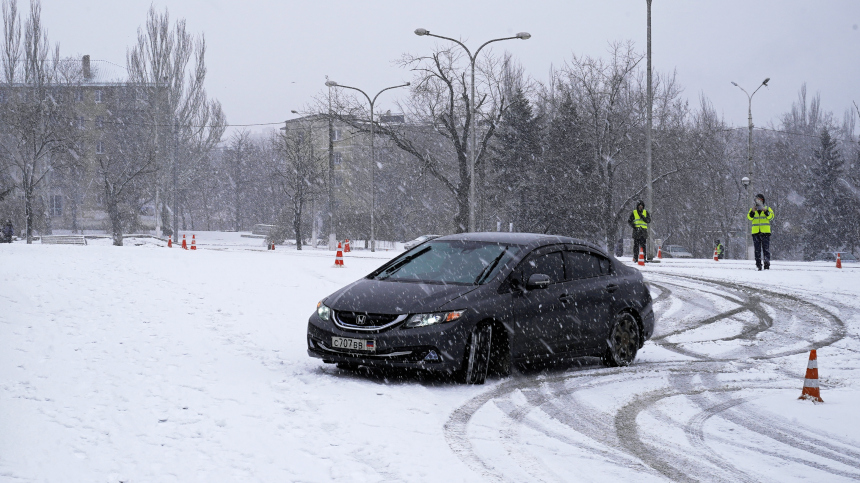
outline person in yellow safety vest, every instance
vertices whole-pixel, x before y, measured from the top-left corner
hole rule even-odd
[[[633,261],[638,262],[640,247],[645,251],[648,233],[648,225],[651,221],[651,217],[645,209],[644,201],[637,201],[636,209],[631,214],[628,219],[628,223],[633,229]]]
[[[719,239],[715,240],[717,256],[719,260],[723,259],[723,248],[721,243]]]
[[[752,223],[751,230],[754,246],[755,258],[757,269],[762,271],[762,251],[763,253],[763,266],[765,270],[769,270],[771,255],[769,249],[771,230],[770,222],[774,217],[773,209],[765,205],[765,197],[761,194],[757,194],[755,198],[755,206],[748,212],[747,217]]]

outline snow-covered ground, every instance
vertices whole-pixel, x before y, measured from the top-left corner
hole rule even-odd
[[[776,261],[771,271],[757,272],[750,261],[670,260],[643,267],[657,302],[658,330],[631,368],[605,369],[593,361],[492,380],[483,386],[462,386],[440,379],[343,371],[306,356],[306,322],[318,299],[373,270],[397,252],[356,251],[345,256],[346,269],[333,269],[334,253],[322,250],[265,249],[262,241],[232,233],[197,233],[197,252],[164,249],[156,239],[128,239],[122,248],[98,240],[86,246],[0,245],[0,481],[475,481],[801,481],[850,481],[860,476],[860,267]],[[824,405],[798,400],[810,348],[817,348]]]

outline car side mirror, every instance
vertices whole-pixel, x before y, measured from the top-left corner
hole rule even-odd
[[[551,281],[549,275],[536,273],[531,275],[528,280],[526,286],[527,290],[541,289],[545,289],[550,285]]]

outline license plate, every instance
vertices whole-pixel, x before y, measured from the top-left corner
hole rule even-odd
[[[336,349],[347,350],[370,351],[375,351],[375,341],[371,340],[354,339],[350,338],[336,337],[332,337],[332,347]]]

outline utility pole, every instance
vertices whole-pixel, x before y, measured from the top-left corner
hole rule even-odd
[[[178,171],[177,167],[178,157],[178,148],[179,144],[178,140],[179,136],[179,124],[178,119],[174,119],[173,128],[173,135],[172,140],[174,144],[172,165],[173,177],[173,228],[174,236],[178,240],[179,229],[178,222]]]
[[[646,175],[647,186],[646,191],[646,209],[654,213],[653,197],[652,150],[652,111],[653,103],[652,80],[652,61],[651,38],[651,10],[652,0],[646,0],[647,4],[647,110],[647,121],[645,141]],[[646,243],[647,259],[652,261],[654,257],[654,243],[653,230],[649,229],[647,234],[648,238]]]

